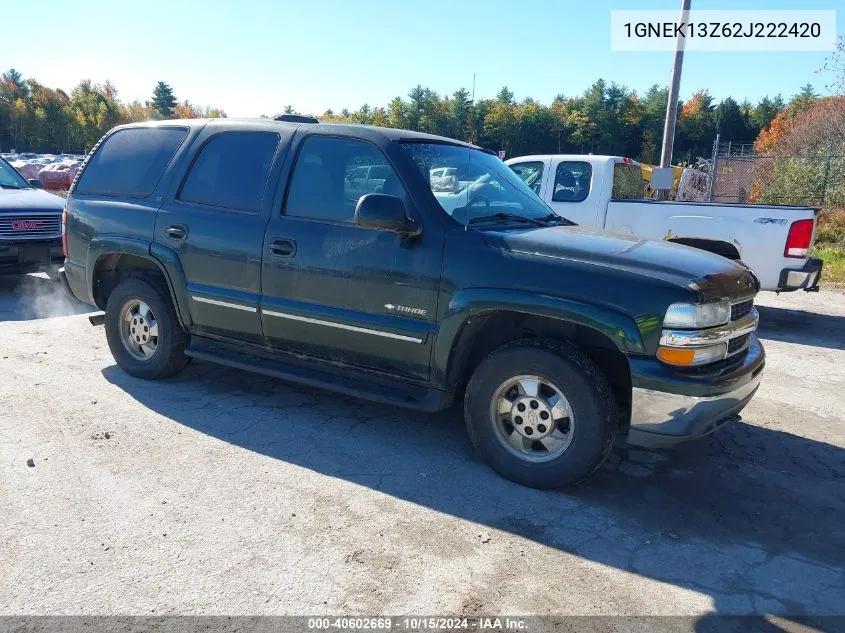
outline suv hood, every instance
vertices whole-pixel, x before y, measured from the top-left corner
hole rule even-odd
[[[491,246],[523,254],[578,261],[591,265],[606,266],[662,280],[698,292],[701,301],[752,295],[759,291],[759,282],[748,268],[729,259],[701,250],[668,242],[654,241],[582,227],[573,226],[540,228],[522,231],[485,231],[485,238]]]
[[[0,188],[0,214],[5,212],[36,211],[52,211],[61,212],[65,207],[65,199],[40,189],[31,188],[23,189],[6,189]]]

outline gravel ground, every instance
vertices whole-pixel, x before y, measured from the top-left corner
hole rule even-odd
[[[538,492],[504,481],[472,457],[457,411],[428,415],[380,406],[195,361],[177,378],[153,384],[128,377],[115,367],[103,335],[46,277],[0,279],[0,614],[581,614],[720,614],[845,615],[845,294],[828,290],[817,294],[761,295],[759,302],[768,363],[762,388],[744,413],[745,420],[703,440],[665,451],[619,450],[590,482],[565,492]]]

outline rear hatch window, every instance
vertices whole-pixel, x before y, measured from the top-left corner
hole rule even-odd
[[[140,127],[120,130],[108,136],[88,161],[72,193],[118,197],[145,198],[153,192],[176,151],[188,134],[188,129],[183,127]]]

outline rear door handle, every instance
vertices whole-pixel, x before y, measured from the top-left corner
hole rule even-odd
[[[295,255],[296,251],[296,245],[295,241],[288,239],[274,239],[270,245],[270,251],[276,255],[286,257],[291,257]]]
[[[187,227],[183,225],[170,225],[166,230],[167,235],[171,238],[177,240],[181,240],[185,238],[187,234]]]

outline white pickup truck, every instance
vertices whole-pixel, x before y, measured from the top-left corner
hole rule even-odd
[[[818,290],[822,261],[808,256],[815,234],[817,209],[806,207],[655,201],[643,199],[643,182],[639,165],[635,162],[621,157],[589,155],[536,155],[509,159],[506,163],[545,202],[558,214],[580,225],[601,228],[611,231],[679,243],[709,251],[744,263],[757,275],[762,289],[775,291]]]

